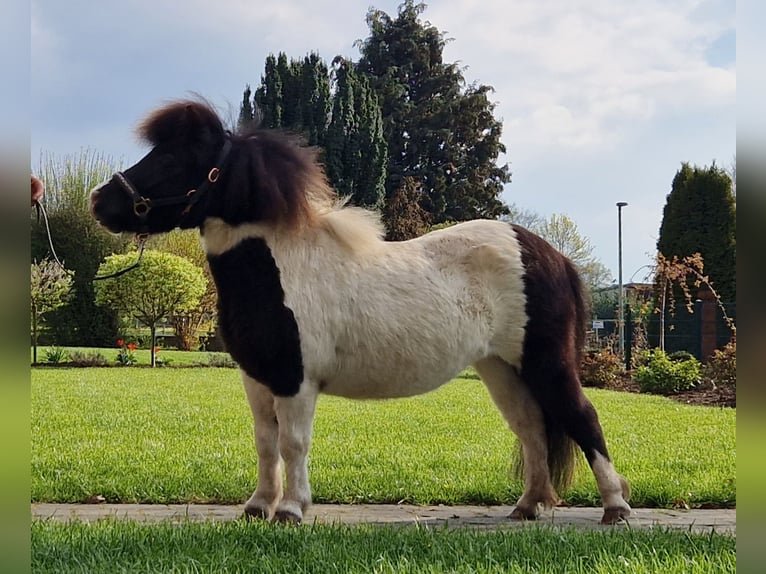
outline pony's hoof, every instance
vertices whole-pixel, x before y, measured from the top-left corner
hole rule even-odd
[[[626,522],[630,514],[630,509],[617,507],[618,508],[606,508],[600,522],[602,524],[611,525]]]
[[[509,516],[510,519],[515,520],[536,520],[539,515],[538,509],[536,508],[532,510],[525,510],[518,506],[516,506]]]
[[[288,510],[279,510],[275,512],[275,514],[272,521],[283,524],[297,525],[302,522],[302,516],[296,514]]]

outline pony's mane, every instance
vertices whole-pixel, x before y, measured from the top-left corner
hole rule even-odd
[[[170,141],[176,141],[196,149],[208,157],[215,158],[225,139],[230,138],[234,146],[229,163],[224,171],[228,188],[226,206],[219,206],[221,213],[215,214],[234,224],[255,221],[272,223],[292,229],[318,226],[322,217],[343,205],[327,181],[323,168],[318,159],[317,148],[307,147],[300,136],[281,131],[249,126],[233,131],[228,130],[211,104],[201,98],[172,102],[154,111],[138,126],[137,133],[141,138],[154,146]],[[324,224],[334,228],[339,225]]]
[[[326,211],[319,214],[320,228],[353,252],[358,253],[370,252],[381,244],[385,231],[378,213],[358,207],[346,206],[347,199],[343,199],[336,202]]]

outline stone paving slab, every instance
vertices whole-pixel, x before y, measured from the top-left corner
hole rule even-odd
[[[310,508],[304,518],[304,524],[320,523],[367,524],[416,524],[429,526],[466,527],[497,530],[523,527],[536,524],[558,527],[576,527],[596,529],[607,529],[616,527],[599,525],[602,508],[570,507],[558,507],[543,513],[538,521],[522,522],[508,519],[513,506],[428,506],[379,504],[371,505],[329,505],[317,504]],[[31,504],[32,519],[39,520],[71,521],[76,520],[90,522],[105,518],[151,522],[170,521],[176,523],[188,521],[231,521],[243,517],[243,506],[191,504],[166,505],[130,504]],[[634,509],[627,524],[619,524],[616,528],[641,528],[662,527],[680,529],[695,532],[715,532],[736,535],[736,510],[706,510]]]

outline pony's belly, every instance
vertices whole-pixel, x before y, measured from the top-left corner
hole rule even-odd
[[[331,395],[354,399],[379,399],[408,397],[423,394],[439,387],[454,379],[468,363],[464,365],[444,367],[427,371],[422,369],[404,371],[394,367],[345,371],[341,371],[331,378],[320,381],[320,392]]]

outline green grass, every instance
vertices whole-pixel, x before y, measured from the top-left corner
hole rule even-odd
[[[238,375],[233,369],[33,368],[32,373],[32,433],[31,498],[37,502],[78,502],[92,495],[101,495],[111,502],[196,502],[243,503],[255,487],[257,473],[250,415]],[[520,494],[522,484],[509,478],[510,458],[516,444],[480,381],[460,379],[422,397],[387,401],[359,402],[323,396],[318,405],[310,467],[315,502],[379,502],[512,504]],[[735,505],[735,410],[681,405],[666,398],[605,391],[587,390],[600,415],[617,469],[631,480],[634,506],[712,505],[730,507]],[[599,505],[593,476],[583,464],[571,489],[561,494],[572,505]]]
[[[49,522],[33,522],[32,527],[32,571],[37,573],[160,572],[184,572],[333,573],[375,572],[380,573],[442,572],[511,573],[650,573],[723,573],[736,571],[736,543],[733,537],[712,534],[700,535],[657,529],[646,531],[615,530],[593,531],[559,530],[535,527],[496,532],[417,528],[327,525],[309,525],[298,528],[255,522],[156,524],[106,521],[92,525],[76,523],[65,525]]]

